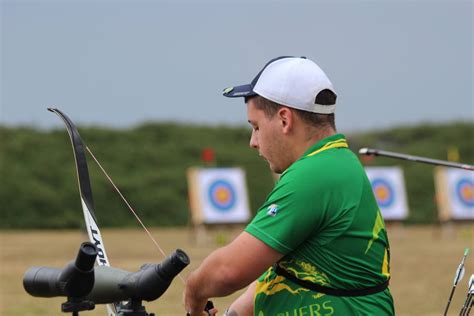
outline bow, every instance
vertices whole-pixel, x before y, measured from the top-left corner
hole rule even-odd
[[[84,218],[90,242],[94,243],[96,245],[98,253],[96,261],[99,266],[111,266],[107,256],[95,213],[92,193],[86,157],[83,142],[77,129],[71,120],[63,113],[59,109],[48,108],[48,110],[58,115],[64,122],[70,138],[74,155],[78,182],[80,195]],[[117,315],[118,302],[113,304],[108,304],[107,307],[108,315],[113,316]]]
[[[116,185],[89,148],[83,144],[82,140],[76,127],[69,117],[59,110],[54,108],[47,109],[59,116],[65,124],[70,138],[74,154],[81,201],[86,226],[90,242],[94,243],[97,248],[98,255],[96,260],[99,266],[110,266],[109,260],[106,254],[104,245],[94,210],[94,205],[85,151],[86,149],[104,174],[138,221],[162,255],[166,258],[166,254],[158,244],[142,221]],[[120,303],[116,302],[112,304],[107,304],[107,308],[108,316],[117,316],[120,310]],[[210,315],[209,310],[213,309],[213,305],[210,300],[206,306],[205,310]],[[184,285],[185,283],[184,278],[179,274],[178,275]]]

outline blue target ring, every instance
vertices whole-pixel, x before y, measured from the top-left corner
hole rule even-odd
[[[226,212],[233,208],[236,201],[236,197],[235,192],[231,184],[225,180],[220,179],[215,181],[211,184],[209,188],[208,195],[209,200],[214,208],[222,212]]]
[[[393,203],[395,199],[395,195],[394,190],[391,184],[387,181],[383,179],[379,178],[372,180],[371,186],[372,184],[372,189],[376,198],[377,202],[380,207],[390,207]]]
[[[456,195],[460,202],[465,206],[470,207],[474,207],[474,181],[471,179],[466,178],[462,178],[457,182],[456,187]]]

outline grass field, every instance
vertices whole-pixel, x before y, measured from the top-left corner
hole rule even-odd
[[[391,290],[395,300],[397,315],[442,315],[452,286],[454,274],[462,256],[465,247],[474,248],[474,225],[457,225],[441,229],[433,226],[412,227],[394,226],[388,227],[392,255],[391,262],[392,273]],[[46,266],[62,268],[76,256],[79,244],[88,238],[77,231],[2,231],[0,235],[1,270],[0,275],[0,315],[6,316],[61,315],[60,305],[66,298],[38,298],[29,296],[23,289],[22,280],[24,272],[31,266]],[[160,262],[163,258],[143,231],[135,230],[104,230],[102,233],[108,256],[113,266],[130,271],[137,271],[141,264],[149,262]],[[237,235],[238,230],[214,231],[208,234],[209,241],[204,247],[196,244],[194,234],[186,229],[153,229],[152,234],[168,254],[178,247],[185,250],[191,258],[191,265],[182,273],[183,277],[199,264],[206,255],[221,244],[227,242]],[[180,279],[176,278],[167,292],[157,301],[145,304],[148,312],[154,312],[158,315],[185,315],[181,302],[183,285]],[[457,315],[466,295],[467,281],[474,272],[474,254],[470,254],[466,264],[466,275],[457,289],[448,315]],[[212,299],[217,307],[224,311],[235,296]],[[80,315],[105,315],[105,307],[100,305],[93,311],[80,313]]]

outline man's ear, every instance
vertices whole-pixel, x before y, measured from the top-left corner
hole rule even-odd
[[[291,131],[294,121],[294,113],[287,107],[282,107],[277,111],[277,116],[281,124],[284,133]]]

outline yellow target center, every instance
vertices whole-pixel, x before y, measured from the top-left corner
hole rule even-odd
[[[229,197],[230,194],[229,194],[228,190],[224,189],[221,188],[216,191],[216,199],[220,202],[224,202],[228,201]]]
[[[388,191],[385,187],[379,186],[375,189],[375,193],[377,197],[381,200],[385,200],[388,199],[389,195]]]
[[[468,185],[464,185],[461,190],[461,194],[463,198],[469,201],[474,199],[474,190],[473,186]]]

